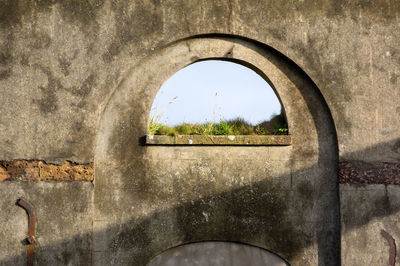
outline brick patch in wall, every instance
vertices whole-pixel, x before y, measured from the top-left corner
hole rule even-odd
[[[79,164],[67,161],[65,161],[60,165],[47,163],[40,160],[14,160],[10,161],[0,161],[0,181],[22,180],[29,181],[48,181],[52,180],[61,181],[92,181],[94,177],[93,163],[85,164]]]
[[[85,164],[79,164],[67,161],[60,165],[48,163],[41,160],[13,160],[11,161],[0,161],[0,181],[22,180],[31,181],[48,181],[52,180],[61,181],[93,181],[94,177],[93,163]],[[400,185],[400,164],[396,163],[387,163],[383,162],[377,163],[371,163],[354,161],[352,162],[340,162],[338,172],[339,183],[358,184],[385,184]]]
[[[356,161],[351,162],[340,162],[338,171],[339,183],[358,184],[385,184],[400,185],[400,164],[396,163],[387,163],[383,162],[375,163],[371,163]]]

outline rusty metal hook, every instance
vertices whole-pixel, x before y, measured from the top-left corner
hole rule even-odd
[[[27,265],[29,266],[33,266],[34,264],[34,253],[35,237],[35,233],[36,215],[32,205],[23,198],[19,198],[16,203],[19,206],[23,208],[27,212],[28,218],[28,235],[27,239],[26,239],[28,243],[27,248]]]
[[[389,265],[391,266],[395,266],[396,262],[396,246],[394,238],[387,232],[386,231],[382,229],[381,231],[381,235],[388,241],[389,247]]]

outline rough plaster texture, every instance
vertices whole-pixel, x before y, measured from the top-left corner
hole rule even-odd
[[[1,235],[6,235],[6,247],[0,251],[3,264],[23,264],[23,247],[16,244],[23,235],[9,235],[12,228],[24,229],[19,221],[25,218],[21,209],[16,224],[13,200],[23,191],[28,199],[39,202],[52,231],[40,231],[42,239],[56,238],[56,245],[47,239],[43,249],[49,265],[86,264],[90,248],[94,266],[108,263],[142,265],[166,249],[186,242],[204,240],[230,240],[253,244],[277,253],[294,265],[336,265],[340,263],[338,195],[336,172],[337,160],[400,163],[400,77],[399,24],[400,2],[396,0],[356,1],[333,0],[311,1],[234,0],[228,1],[145,0],[141,1],[80,0],[54,1],[0,0],[0,160],[32,159],[61,164],[65,160],[80,163],[95,162],[95,188],[92,192],[90,183],[1,183],[2,220]],[[180,68],[199,59],[212,56],[242,60],[257,67],[274,86],[286,110],[293,143],[290,147],[254,147],[245,150],[239,147],[145,147],[138,144],[145,131],[152,101],[160,84]],[[374,250],[358,241],[360,237],[377,243],[379,227],[397,211],[384,204],[384,214],[377,203],[357,190],[353,192],[342,191],[342,217],[354,216],[363,205],[365,215],[355,223],[342,222],[342,252],[344,265],[364,265],[367,260],[347,251],[361,252],[373,261],[382,259],[378,253],[385,243]],[[76,238],[72,225],[82,228],[79,234],[90,234],[89,223],[90,199],[94,192],[94,243],[88,235]],[[218,38],[224,45],[211,45],[211,37]],[[54,206],[65,206],[66,213]],[[357,232],[354,238],[347,232]]]
[[[36,238],[37,242],[35,250],[36,265],[90,265],[92,245],[93,187],[92,183],[72,182],[14,182],[0,182],[0,204],[1,208],[0,223],[0,265],[26,265],[26,247],[22,243],[27,236],[28,221],[26,212],[22,208],[17,206],[16,202],[19,197],[23,197],[35,207],[37,219],[36,228]]]

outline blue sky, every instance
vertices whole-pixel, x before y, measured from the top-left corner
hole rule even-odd
[[[176,73],[165,82],[160,89],[153,104],[151,112],[151,117],[164,124],[172,126],[182,123],[196,123],[213,122],[240,117],[254,124],[267,120],[274,114],[279,114],[281,109],[279,101],[274,92],[267,82],[252,70],[239,64],[225,61],[213,60],[197,62],[182,69]]]

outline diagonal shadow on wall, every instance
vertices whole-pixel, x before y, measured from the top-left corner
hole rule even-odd
[[[147,245],[152,241],[152,236],[146,234],[146,228],[155,221],[163,221],[173,213],[179,221],[183,232],[180,236],[182,243],[186,243],[195,238],[199,240],[235,240],[242,237],[243,232],[252,232],[247,238],[251,239],[255,236],[262,234],[268,237],[279,239],[276,249],[285,250],[284,257],[295,256],[303,249],[310,245],[315,244],[316,239],[299,234],[296,230],[296,226],[282,219],[289,208],[284,198],[261,195],[266,185],[269,189],[274,186],[269,180],[261,182],[230,191],[200,199],[195,202],[189,202],[184,205],[177,206],[154,213],[141,219],[111,226],[101,231],[95,231],[94,235],[102,236],[111,235],[113,239],[109,248],[114,251],[121,249],[139,250],[139,246]],[[86,236],[79,236],[54,243],[50,246],[41,246],[37,253],[37,265],[66,265],[70,264],[79,265],[85,265],[90,264],[92,250],[87,248],[86,242],[92,233],[88,232]],[[370,199],[374,202],[375,208],[366,210],[366,214],[361,217],[353,217],[348,229],[360,227],[368,223],[372,220],[381,218],[400,212],[400,202],[385,195],[380,198]],[[116,264],[143,265],[151,259],[152,254],[158,254],[164,250],[143,250],[140,261],[131,261],[127,258],[114,258]],[[24,265],[26,254],[22,253],[18,256],[5,259],[0,262],[1,265]],[[306,186],[294,188],[312,204],[312,195],[308,194]],[[225,211],[219,216],[210,215],[208,220],[204,219],[199,220],[198,217],[204,217],[203,212],[212,213],[217,208]],[[246,222],[242,217],[252,217],[256,219],[257,227],[247,228]],[[75,259],[78,257],[68,255],[70,246],[74,246],[81,253],[80,260]],[[265,206],[266,212],[255,216],[251,212],[255,206],[259,208]],[[158,228],[161,234],[176,229],[165,224],[165,227]],[[271,225],[282,224],[279,231],[271,231]],[[302,206],[298,211],[306,211],[310,206]],[[234,231],[219,230],[223,228],[238,228]],[[395,140],[382,145],[390,146],[399,140]],[[375,148],[370,146],[369,150],[382,149],[378,144]],[[123,243],[119,242],[121,238],[131,240]],[[192,223],[196,223],[196,230],[192,230]],[[350,202],[352,206],[357,206],[357,202]],[[205,234],[212,237],[204,238]],[[258,245],[252,240],[251,244]],[[171,243],[177,240],[171,239]]]

